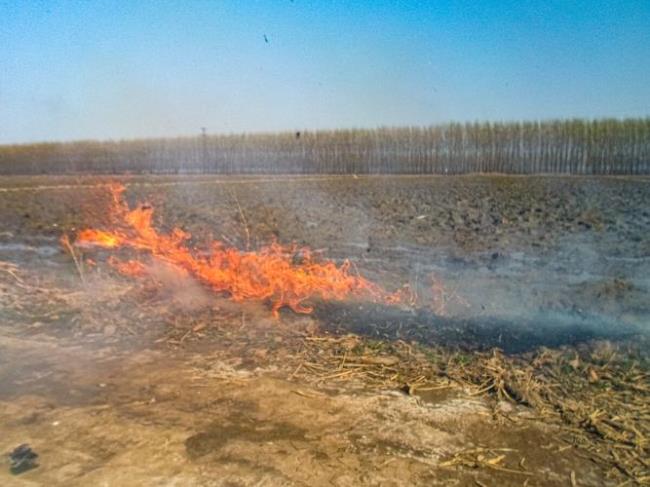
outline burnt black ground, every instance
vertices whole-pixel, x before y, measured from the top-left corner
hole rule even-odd
[[[340,334],[353,333],[383,340],[401,340],[428,345],[436,345],[467,352],[489,350],[496,347],[510,354],[529,352],[542,347],[554,348],[574,345],[592,340],[609,340],[613,341],[629,339],[646,331],[640,328],[607,320],[601,316],[577,315],[572,317],[564,315],[555,317],[542,314],[518,319],[510,319],[481,316],[464,318],[440,316],[426,309],[405,310],[380,304],[356,304],[322,303],[317,307],[315,315],[324,325],[322,329]]]

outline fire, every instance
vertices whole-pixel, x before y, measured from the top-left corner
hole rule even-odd
[[[255,251],[243,251],[215,240],[207,253],[188,247],[187,243],[192,235],[176,227],[168,234],[159,233],[152,225],[153,208],[143,204],[131,210],[123,198],[124,186],[114,185],[110,187],[112,196],[111,219],[115,227],[110,230],[86,229],[77,234],[75,246],[95,246],[110,249],[125,247],[148,253],[155,258],[175,266],[179,271],[189,273],[216,292],[229,294],[234,301],[259,300],[272,303],[273,314],[277,316],[280,308],[287,307],[298,313],[309,313],[313,310],[311,303],[314,299],[341,300],[354,297],[392,304],[404,302],[412,298],[407,289],[391,293],[354,272],[351,262],[347,260],[339,265],[329,260],[320,260],[307,248],[273,242]],[[113,258],[108,261],[121,273],[131,276],[138,276],[146,273],[146,267],[138,260],[123,262]]]
[[[118,236],[110,233],[98,230],[86,230],[79,232],[76,243],[88,242],[92,242],[96,245],[102,246],[108,248],[113,248],[117,247],[122,243]]]

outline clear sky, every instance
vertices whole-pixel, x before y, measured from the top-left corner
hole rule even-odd
[[[597,0],[433,1],[349,1],[323,0],[225,1],[192,0],[56,1],[0,0],[0,143],[98,138],[108,139],[197,134],[204,125],[210,133],[404,125],[425,125],[448,121],[539,119],[562,117],[650,116],[650,0],[604,1]]]

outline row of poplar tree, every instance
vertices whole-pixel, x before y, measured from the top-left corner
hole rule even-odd
[[[531,174],[539,173],[594,174],[650,174],[650,118],[637,119],[563,120],[523,122],[492,122],[452,123],[427,127],[412,127],[289,132],[268,134],[201,135],[190,137],[111,141],[90,141],[0,146],[0,174],[148,173],[321,174],[432,174],[499,173]]]

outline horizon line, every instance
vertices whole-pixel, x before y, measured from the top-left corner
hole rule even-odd
[[[204,127],[199,127],[199,131],[193,134],[185,134],[158,136],[110,138],[89,138],[53,140],[37,140],[29,142],[16,142],[0,143],[0,148],[43,145],[69,145],[84,143],[123,143],[145,141],[191,139],[204,136],[212,137],[261,136],[276,136],[292,134],[352,132],[361,131],[376,131],[386,129],[425,129],[458,125],[487,124],[502,124],[545,123],[575,121],[589,122],[602,121],[639,121],[650,120],[650,114],[643,116],[562,117],[555,117],[532,119],[470,120],[451,120],[429,124],[397,125],[378,125],[371,127],[354,126],[350,127],[326,128],[313,129],[307,128],[286,129],[274,131],[245,131],[217,132],[201,131]]]

